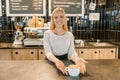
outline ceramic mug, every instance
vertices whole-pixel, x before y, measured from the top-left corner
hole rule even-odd
[[[71,76],[78,76],[80,73],[80,68],[76,68],[66,67],[65,69],[69,74]]]

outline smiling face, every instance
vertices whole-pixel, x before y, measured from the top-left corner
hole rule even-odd
[[[51,25],[50,23],[50,29],[53,30],[56,28],[62,28],[66,31],[68,31],[67,20],[66,19],[65,12],[63,8],[55,8],[52,13],[51,18],[51,23],[50,21]]]
[[[54,13],[53,17],[54,23],[56,27],[62,27],[63,26],[65,21],[65,17],[63,13],[60,11],[56,11],[58,12]]]

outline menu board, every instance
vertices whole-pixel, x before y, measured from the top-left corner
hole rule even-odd
[[[32,15],[39,16],[45,16],[46,14],[46,0],[6,0],[6,6],[7,10],[6,13],[7,11],[7,16],[34,16]]]
[[[57,7],[65,8],[64,9],[66,13],[66,16],[83,16],[84,14],[84,0],[49,0],[49,16],[50,16],[53,10]]]
[[[2,5],[1,0],[0,1],[0,16],[2,16]]]

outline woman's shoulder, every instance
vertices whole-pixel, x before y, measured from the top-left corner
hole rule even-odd
[[[53,32],[51,30],[47,30],[44,32],[44,36],[48,36]]]
[[[67,34],[71,36],[73,36],[72,32],[68,31],[67,30]]]
[[[51,30],[47,30],[43,33],[46,34],[52,33],[51,32]]]
[[[69,38],[73,38],[74,36],[72,32],[67,31],[66,34],[67,39],[69,36]]]

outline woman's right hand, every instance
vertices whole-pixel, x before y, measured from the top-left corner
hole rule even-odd
[[[56,67],[64,74],[67,75],[68,74],[66,70],[65,71],[65,66],[63,62],[61,60],[57,60],[55,63]]]

